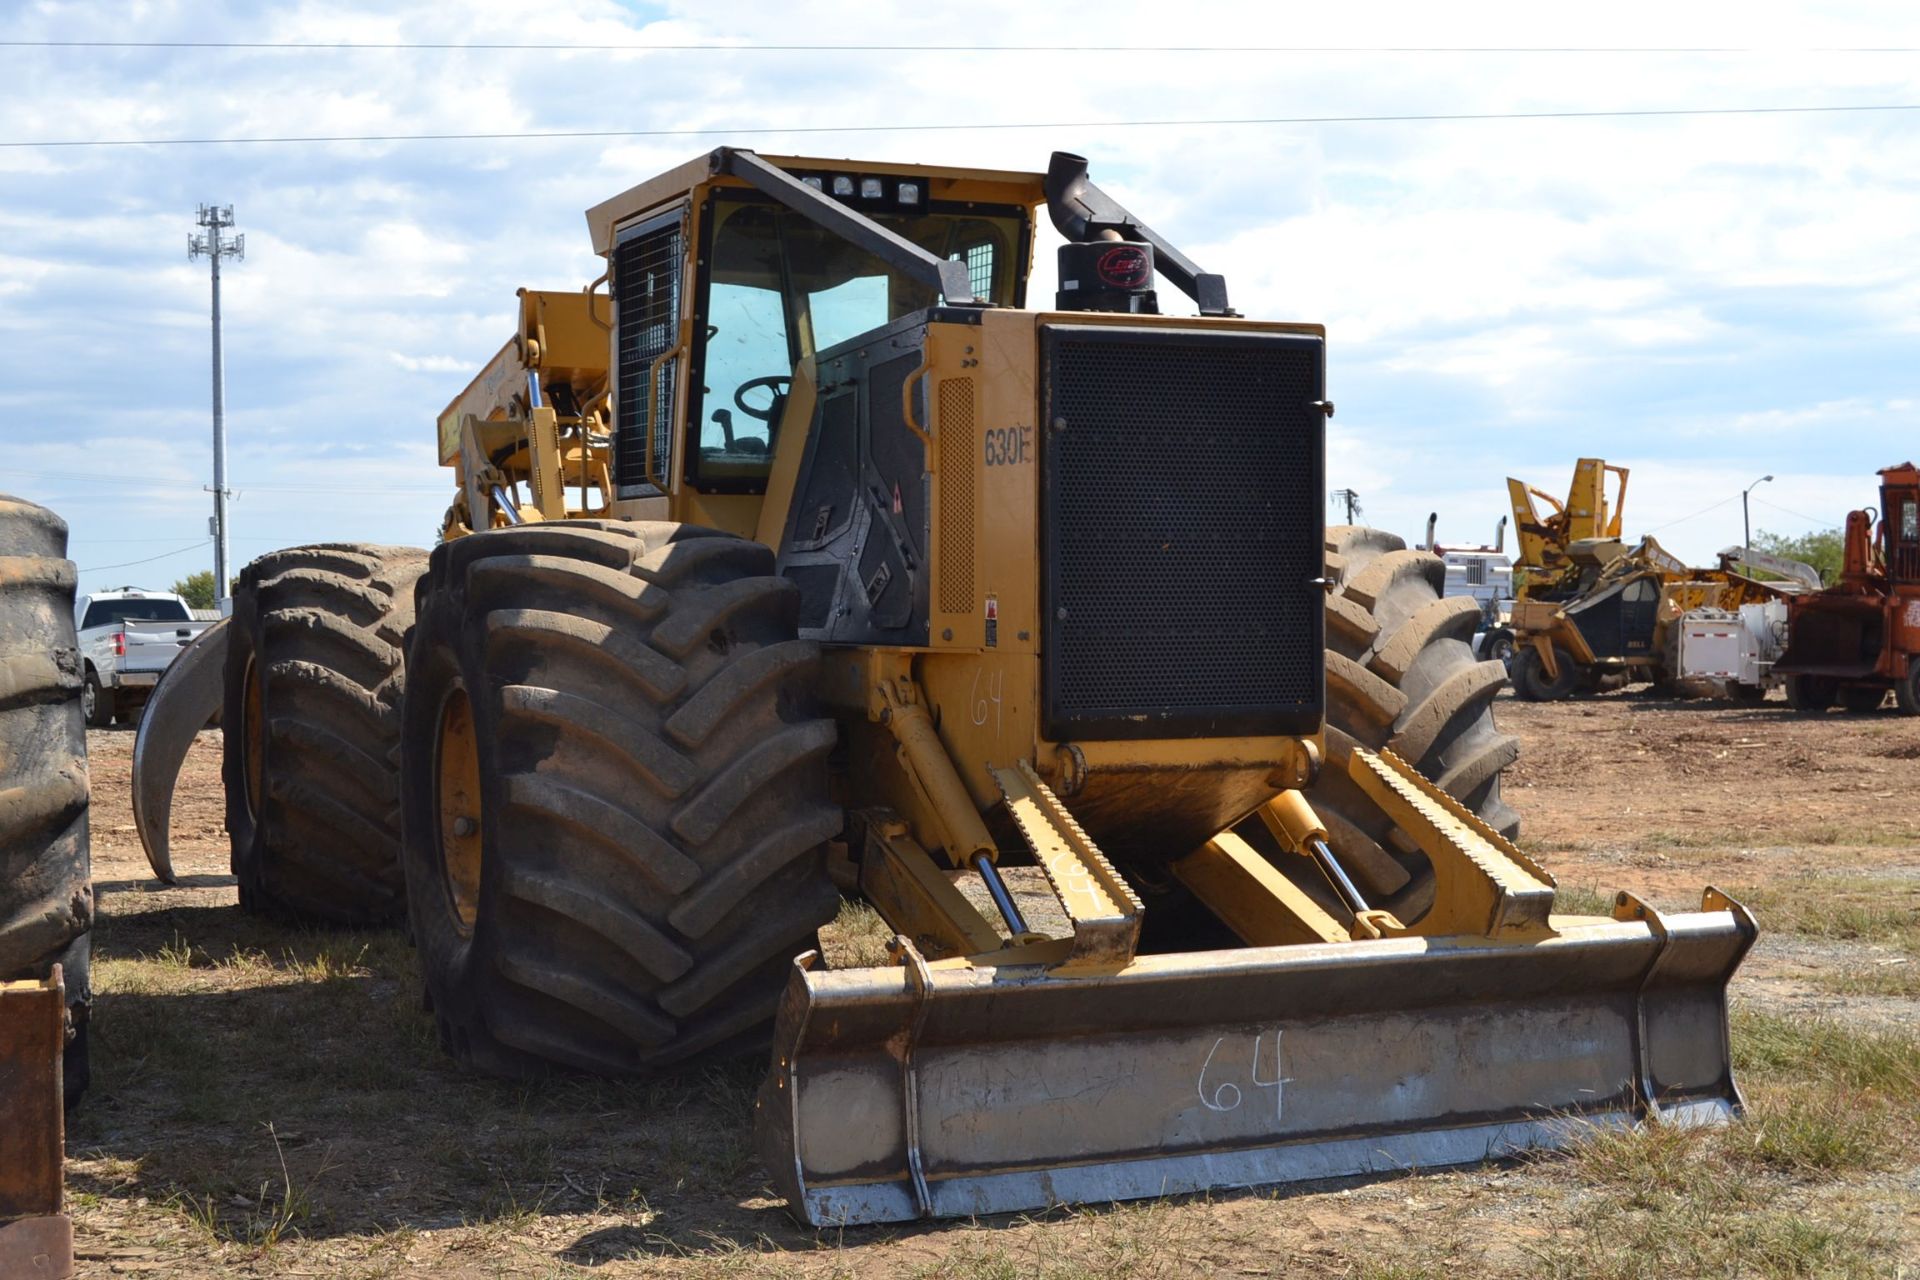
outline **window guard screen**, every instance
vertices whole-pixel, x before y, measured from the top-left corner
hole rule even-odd
[[[676,210],[622,232],[616,242],[610,291],[615,304],[617,343],[614,466],[616,488],[622,496],[646,495],[661,491],[648,477],[646,434],[651,401],[653,474],[663,481],[669,473],[676,371],[675,362],[667,362],[654,369],[655,362],[677,344],[682,284],[684,226],[682,210]]]

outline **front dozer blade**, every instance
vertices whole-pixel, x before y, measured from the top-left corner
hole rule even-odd
[[[222,707],[229,621],[223,618],[200,635],[170,663],[151,692],[137,728],[133,754],[132,787],[135,822],[152,870],[163,883],[174,884],[169,834],[171,802],[178,775],[196,735]]]
[[[795,1215],[816,1226],[975,1215],[1464,1163],[1560,1144],[1586,1124],[1722,1120],[1741,1109],[1729,1062],[1726,985],[1757,933],[1747,911],[1710,889],[1701,912],[1663,917],[1623,894],[1614,918],[1556,917],[1557,936],[1530,942],[1408,937],[1141,957],[1109,973],[1058,977],[1020,952],[929,964],[906,946],[902,967],[821,971],[802,956],[779,1010],[772,1071],[758,1099],[761,1152]]]

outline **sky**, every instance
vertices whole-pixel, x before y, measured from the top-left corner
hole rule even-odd
[[[589,205],[724,142],[777,153],[1040,169],[1055,148],[1088,155],[1094,178],[1228,286],[1247,316],[1325,323],[1329,333],[1329,487],[1357,490],[1365,519],[1414,539],[1436,511],[1442,543],[1481,543],[1504,511],[1506,475],[1564,494],[1578,455],[1631,466],[1626,526],[1697,562],[1741,538],[1741,491],[1751,480],[1754,527],[1788,535],[1831,526],[1875,497],[1875,471],[1920,451],[1920,9],[1900,4],[1185,4],[900,4],[446,0],[436,3],[0,2],[0,490],[47,504],[67,518],[83,590],[125,583],[155,587],[212,564],[208,268],[185,254],[198,204],[233,205],[247,251],[224,278],[233,561],[309,540],[430,544],[452,490],[432,444],[435,416],[511,333],[516,287],[577,288],[600,273],[581,215]],[[613,130],[653,136],[520,140],[152,145],[151,140]],[[47,48],[51,41],[507,45],[503,49]],[[1301,118],[1734,110],[1737,114],[1277,123]],[[1031,299],[1050,299],[1055,277],[1051,228],[1038,247]],[[139,146],[21,145],[130,139]]]

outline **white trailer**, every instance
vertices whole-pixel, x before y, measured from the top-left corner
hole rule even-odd
[[[1677,677],[1683,684],[1708,685],[1715,694],[1746,702],[1759,702],[1776,682],[1771,669],[1785,648],[1787,608],[1783,599],[1743,605],[1735,612],[1718,609],[1696,609],[1679,619]]]

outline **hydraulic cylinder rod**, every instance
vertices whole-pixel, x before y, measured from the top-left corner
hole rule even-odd
[[[985,853],[976,853],[972,859],[972,865],[978,873],[1009,929],[1011,936],[1016,940],[1030,931],[1023,916],[993,862]]]

